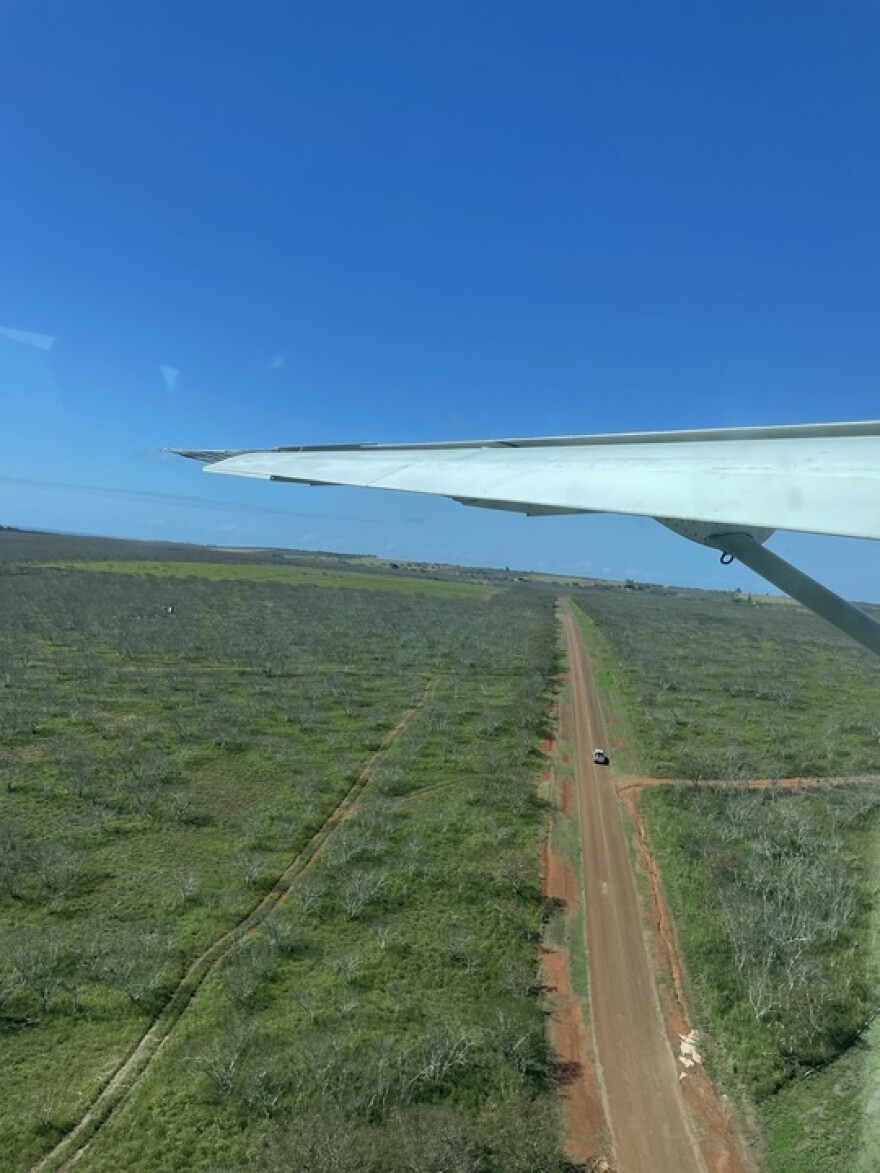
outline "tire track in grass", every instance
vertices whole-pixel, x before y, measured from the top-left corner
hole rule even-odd
[[[383,737],[377,750],[367,759],[349,788],[321,825],[278,876],[267,891],[237,923],[219,935],[192,961],[168,1000],[147,1029],[111,1074],[91,1101],[78,1121],[49,1153],[32,1166],[31,1173],[68,1169],[81,1159],[104,1126],[120,1113],[140,1084],[201,988],[219,965],[285,901],[294,883],[306,873],[321,854],[336,828],[350,817],[382,757],[400,737],[431,695],[437,679],[427,681],[418,702],[403,713],[397,722]]]

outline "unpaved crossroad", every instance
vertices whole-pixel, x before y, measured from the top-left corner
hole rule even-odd
[[[666,1037],[642,929],[638,899],[612,778],[606,769],[592,765],[591,748],[603,744],[601,718],[587,672],[580,635],[570,608],[564,604],[561,610],[569,663],[574,729],[577,803],[582,845],[592,1028],[606,1111],[620,1173],[705,1173],[706,1169],[685,1108],[675,1062]]]

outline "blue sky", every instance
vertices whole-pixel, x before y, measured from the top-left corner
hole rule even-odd
[[[469,3],[134,0],[8,0],[0,6],[0,329],[0,523],[71,531],[245,545],[285,545],[717,586],[752,585],[751,576],[641,520],[604,518],[523,519],[422,498],[203,478],[197,466],[160,455],[164,447],[246,447],[361,440],[395,441],[880,417],[880,70],[880,12],[865,2]],[[877,548],[870,544],[780,534],[772,545],[836,588],[857,597],[880,598]]]

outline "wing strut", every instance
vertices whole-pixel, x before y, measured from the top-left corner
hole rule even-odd
[[[880,655],[880,624],[860,609],[827,588],[757,542],[748,533],[727,533],[714,536],[703,541],[734,557],[758,574],[876,654]]]
[[[725,562],[735,557],[879,656],[880,624],[762,546],[776,529],[880,540],[880,420],[792,426],[470,441],[405,445],[353,445],[239,450],[184,450],[179,453],[205,463],[207,472],[305,484],[330,484],[445,496],[475,506],[536,514],[605,513],[653,517],[681,536],[723,552]]]

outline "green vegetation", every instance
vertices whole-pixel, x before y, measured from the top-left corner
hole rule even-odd
[[[875,1173],[880,1163],[880,1139],[877,1135],[876,1097],[880,1070],[880,1025],[875,1019],[863,1038],[832,1064],[786,1086],[776,1095],[761,1104],[758,1113],[767,1139],[762,1166],[768,1173],[800,1173],[806,1168],[817,1173],[837,1173],[840,1169],[853,1173]]]
[[[252,908],[320,828],[406,712],[411,718],[377,758],[351,817],[334,824],[317,856],[274,910],[212,970],[121,1113],[106,1123],[79,1164],[83,1169],[280,1168],[311,1170],[549,1170],[563,1168],[536,970],[542,919],[536,848],[546,817],[532,783],[555,645],[550,597],[521,588],[482,601],[459,590],[431,595],[194,576],[184,577],[6,565],[0,573],[0,996],[0,1115],[6,1168],[25,1169],[61,1138],[171,996],[188,966]]]
[[[215,581],[246,581],[278,583],[295,586],[312,585],[333,588],[384,590],[444,597],[464,597],[487,598],[492,589],[482,585],[383,573],[379,574],[312,567],[285,566],[268,563],[248,564],[176,561],[168,562],[139,560],[135,561],[80,561],[71,562],[48,562],[43,565],[55,569],[152,576],[166,579],[195,577]]]
[[[880,1099],[880,1018],[874,1017],[862,1036],[835,1061],[803,1078],[791,1082],[760,1106],[759,1113],[767,1139],[765,1166],[769,1173],[800,1173],[804,1166],[804,1153],[809,1154],[811,1169],[831,1173],[843,1169],[858,1173],[874,1173],[880,1165],[880,1115],[877,1110]],[[880,968],[880,909],[875,899],[872,928],[868,936],[872,976],[875,984]],[[876,882],[880,860],[880,834],[874,833],[873,840],[873,859],[867,855]]]
[[[565,916],[560,918],[559,935],[568,955],[569,967],[573,993],[578,1000],[585,1023],[589,1023],[589,986],[586,935],[583,906],[580,894],[583,890],[583,874],[579,825],[575,819],[556,817],[554,821],[553,836],[554,848],[571,867],[576,880],[576,896],[572,906],[566,909]]]
[[[724,1067],[758,1099],[768,1096],[795,1074],[828,1062],[854,1041],[874,1010],[868,942],[874,879],[865,863],[865,850],[880,812],[880,784],[867,784],[808,792],[700,787],[650,787],[641,795],[654,847],[677,923],[697,1002],[720,1040]]]
[[[646,772],[659,776],[711,779],[855,774],[878,769],[880,730],[880,679],[875,658],[805,610],[785,602],[737,603],[735,594],[599,588],[577,594],[576,602],[595,623],[606,646],[606,668],[625,701],[635,737],[634,750]]]

